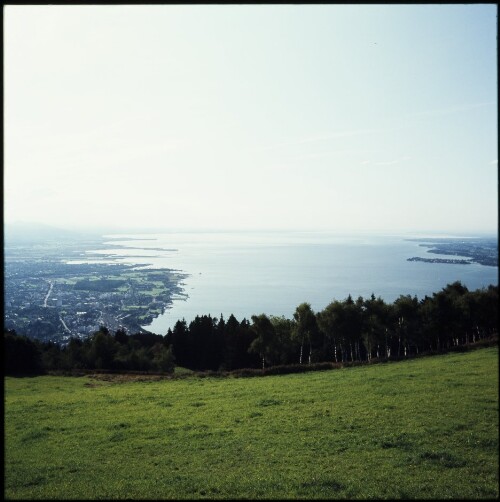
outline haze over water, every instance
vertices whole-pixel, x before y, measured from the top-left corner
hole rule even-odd
[[[448,284],[458,280],[472,290],[498,283],[498,268],[476,264],[467,265],[411,262],[406,260],[413,256],[446,258],[441,255],[431,255],[418,242],[406,240],[412,236],[339,235],[326,232],[190,232],[184,233],[119,235],[105,236],[125,247],[95,251],[91,253],[112,255],[111,261],[139,264],[146,264],[150,267],[177,269],[190,275],[184,281],[184,291],[188,298],[175,298],[171,308],[144,328],[162,335],[180,319],[185,318],[188,323],[197,315],[209,314],[227,319],[231,313],[240,321],[254,314],[282,315],[291,318],[296,307],[303,302],[309,302],[315,311],[323,310],[332,300],[343,300],[350,294],[354,299],[361,295],[365,298],[373,294],[391,303],[400,295],[416,295],[419,299],[438,291]]]

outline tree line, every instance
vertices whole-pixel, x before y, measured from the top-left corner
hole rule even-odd
[[[308,365],[325,362],[344,363],[405,358],[429,352],[439,352],[476,342],[498,332],[498,285],[471,291],[458,281],[419,301],[416,296],[401,295],[391,304],[372,294],[367,300],[360,296],[354,300],[350,295],[342,301],[334,300],[319,312],[314,312],[309,303],[302,303],[296,308],[292,318],[262,314],[251,316],[251,321],[244,319],[240,322],[231,314],[228,319],[206,315],[197,316],[188,324],[184,319],[178,320],[165,336],[150,333],[127,335],[122,329],[112,334],[104,327],[85,340],[71,339],[65,347],[50,343],[42,343],[6,331],[4,341],[7,373],[40,372],[53,370],[90,369],[154,371],[166,373],[173,371],[175,365],[198,371],[231,371],[246,368],[267,368],[280,365]]]
[[[168,345],[165,337],[151,333],[140,333],[129,335],[121,328],[112,334],[104,325],[99,330],[86,339],[71,338],[65,347],[52,342],[44,342],[18,335],[13,329],[4,332],[4,346],[5,368],[6,374],[15,374],[44,373],[48,371],[95,370],[132,371],[140,371],[168,373],[174,372],[174,357],[172,351],[172,347]]]

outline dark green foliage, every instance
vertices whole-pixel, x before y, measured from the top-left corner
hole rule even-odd
[[[128,282],[123,279],[99,279],[95,280],[83,279],[75,283],[73,287],[77,290],[83,290],[101,292],[109,292],[116,291],[120,287],[126,284]]]
[[[174,370],[174,365],[175,359],[171,347],[168,347],[161,343],[156,343],[152,348],[153,358],[152,362],[153,364],[153,368],[157,371],[165,373],[172,373]]]
[[[308,363],[311,364],[312,360],[312,355],[313,349],[317,349],[321,344],[320,333],[318,328],[316,316],[309,303],[302,303],[297,307],[293,316],[295,323],[292,329],[292,335],[298,342],[300,346],[299,364],[302,364],[304,346],[308,347]]]
[[[113,338],[110,334],[100,330],[96,333],[94,335],[92,339],[92,346],[90,356],[91,365],[98,369],[105,369],[112,368],[113,363],[117,350],[117,345]]]
[[[262,367],[264,370],[266,360],[272,363],[277,360],[279,347],[276,332],[271,321],[265,314],[252,316],[252,329],[255,334],[255,338],[250,345],[249,350],[250,352],[259,354],[262,361]]]
[[[179,365],[185,367],[191,367],[187,363],[189,362],[190,348],[190,340],[188,337],[189,333],[185,319],[176,321],[172,332],[168,334],[167,339],[171,343],[176,360]]]
[[[139,342],[139,345],[145,347],[152,347],[159,343],[166,343],[163,336],[152,333],[138,333],[130,335],[130,338]],[[116,339],[116,333],[115,336]]]
[[[56,343],[49,342],[42,344],[42,365],[44,369],[49,370],[64,370],[69,369],[69,366],[66,355]]]
[[[239,358],[237,340],[236,338],[240,325],[236,318],[231,314],[224,326],[223,339],[223,348],[224,346],[223,360],[221,368],[227,370],[231,370],[237,368]]]
[[[42,372],[42,361],[40,343],[24,337],[17,336],[15,331],[9,331],[4,334],[4,355],[5,373],[9,375],[18,374],[36,374]]]
[[[66,349],[67,358],[70,368],[79,369],[83,369],[87,367],[87,360],[84,348],[84,344],[82,340],[76,338],[72,338],[69,342]]]
[[[180,366],[195,370],[232,370],[237,368],[258,367],[260,359],[258,354],[249,353],[249,348],[255,337],[255,333],[251,328],[249,323],[245,318],[240,324],[232,314],[228,319],[227,324],[222,317],[218,320],[208,315],[198,316],[190,323],[189,327],[184,319],[177,321],[173,330],[168,333],[166,339],[172,346],[176,362]]]
[[[6,374],[12,375],[19,374],[39,373],[47,371],[93,370],[118,371],[150,371],[164,373],[173,373],[175,359],[171,347],[161,335],[143,334],[128,335],[122,330],[113,336],[106,327],[102,328],[84,341],[73,337],[64,348],[52,342],[43,343],[9,332],[4,333],[4,349]]]
[[[128,337],[124,329],[118,329],[115,333],[114,337],[115,341],[122,345],[128,343]]]
[[[196,370],[205,370],[203,369],[215,370],[219,368],[223,360],[223,323],[221,327],[215,318],[213,318],[209,315],[197,316],[189,325],[189,337],[191,346],[196,350],[190,350],[188,357],[189,368]]]
[[[294,364],[298,361],[300,353],[300,345],[293,335],[294,325],[294,321],[288,319],[283,316],[270,316],[270,320],[273,325],[276,338],[276,343],[278,348],[274,363],[280,365],[287,365]]]

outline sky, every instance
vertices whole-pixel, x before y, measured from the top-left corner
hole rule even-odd
[[[36,222],[67,228],[96,226],[180,229],[283,229],[355,231],[498,233],[497,6],[492,4],[396,5],[317,5],[6,5],[4,13],[4,222]]]

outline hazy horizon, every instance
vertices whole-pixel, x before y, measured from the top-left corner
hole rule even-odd
[[[497,9],[496,5],[434,5],[4,5],[4,223],[34,222],[60,228],[89,229],[199,231],[330,231],[344,233],[387,233],[498,234]]]
[[[19,236],[27,236],[25,232],[35,231],[38,236],[42,235],[46,232],[56,236],[59,232],[78,235],[78,234],[100,236],[145,235],[186,234],[224,234],[266,234],[270,233],[283,234],[311,234],[317,237],[322,235],[329,236],[361,237],[366,236],[380,237],[425,238],[498,238],[498,231],[469,231],[453,232],[441,230],[428,231],[422,230],[393,231],[389,229],[375,230],[343,230],[296,228],[291,229],[283,228],[254,228],[250,229],[206,227],[202,228],[188,227],[179,228],[169,227],[152,227],[148,228],[127,226],[85,225],[75,226],[51,225],[30,221],[17,221],[4,223],[4,235]]]

